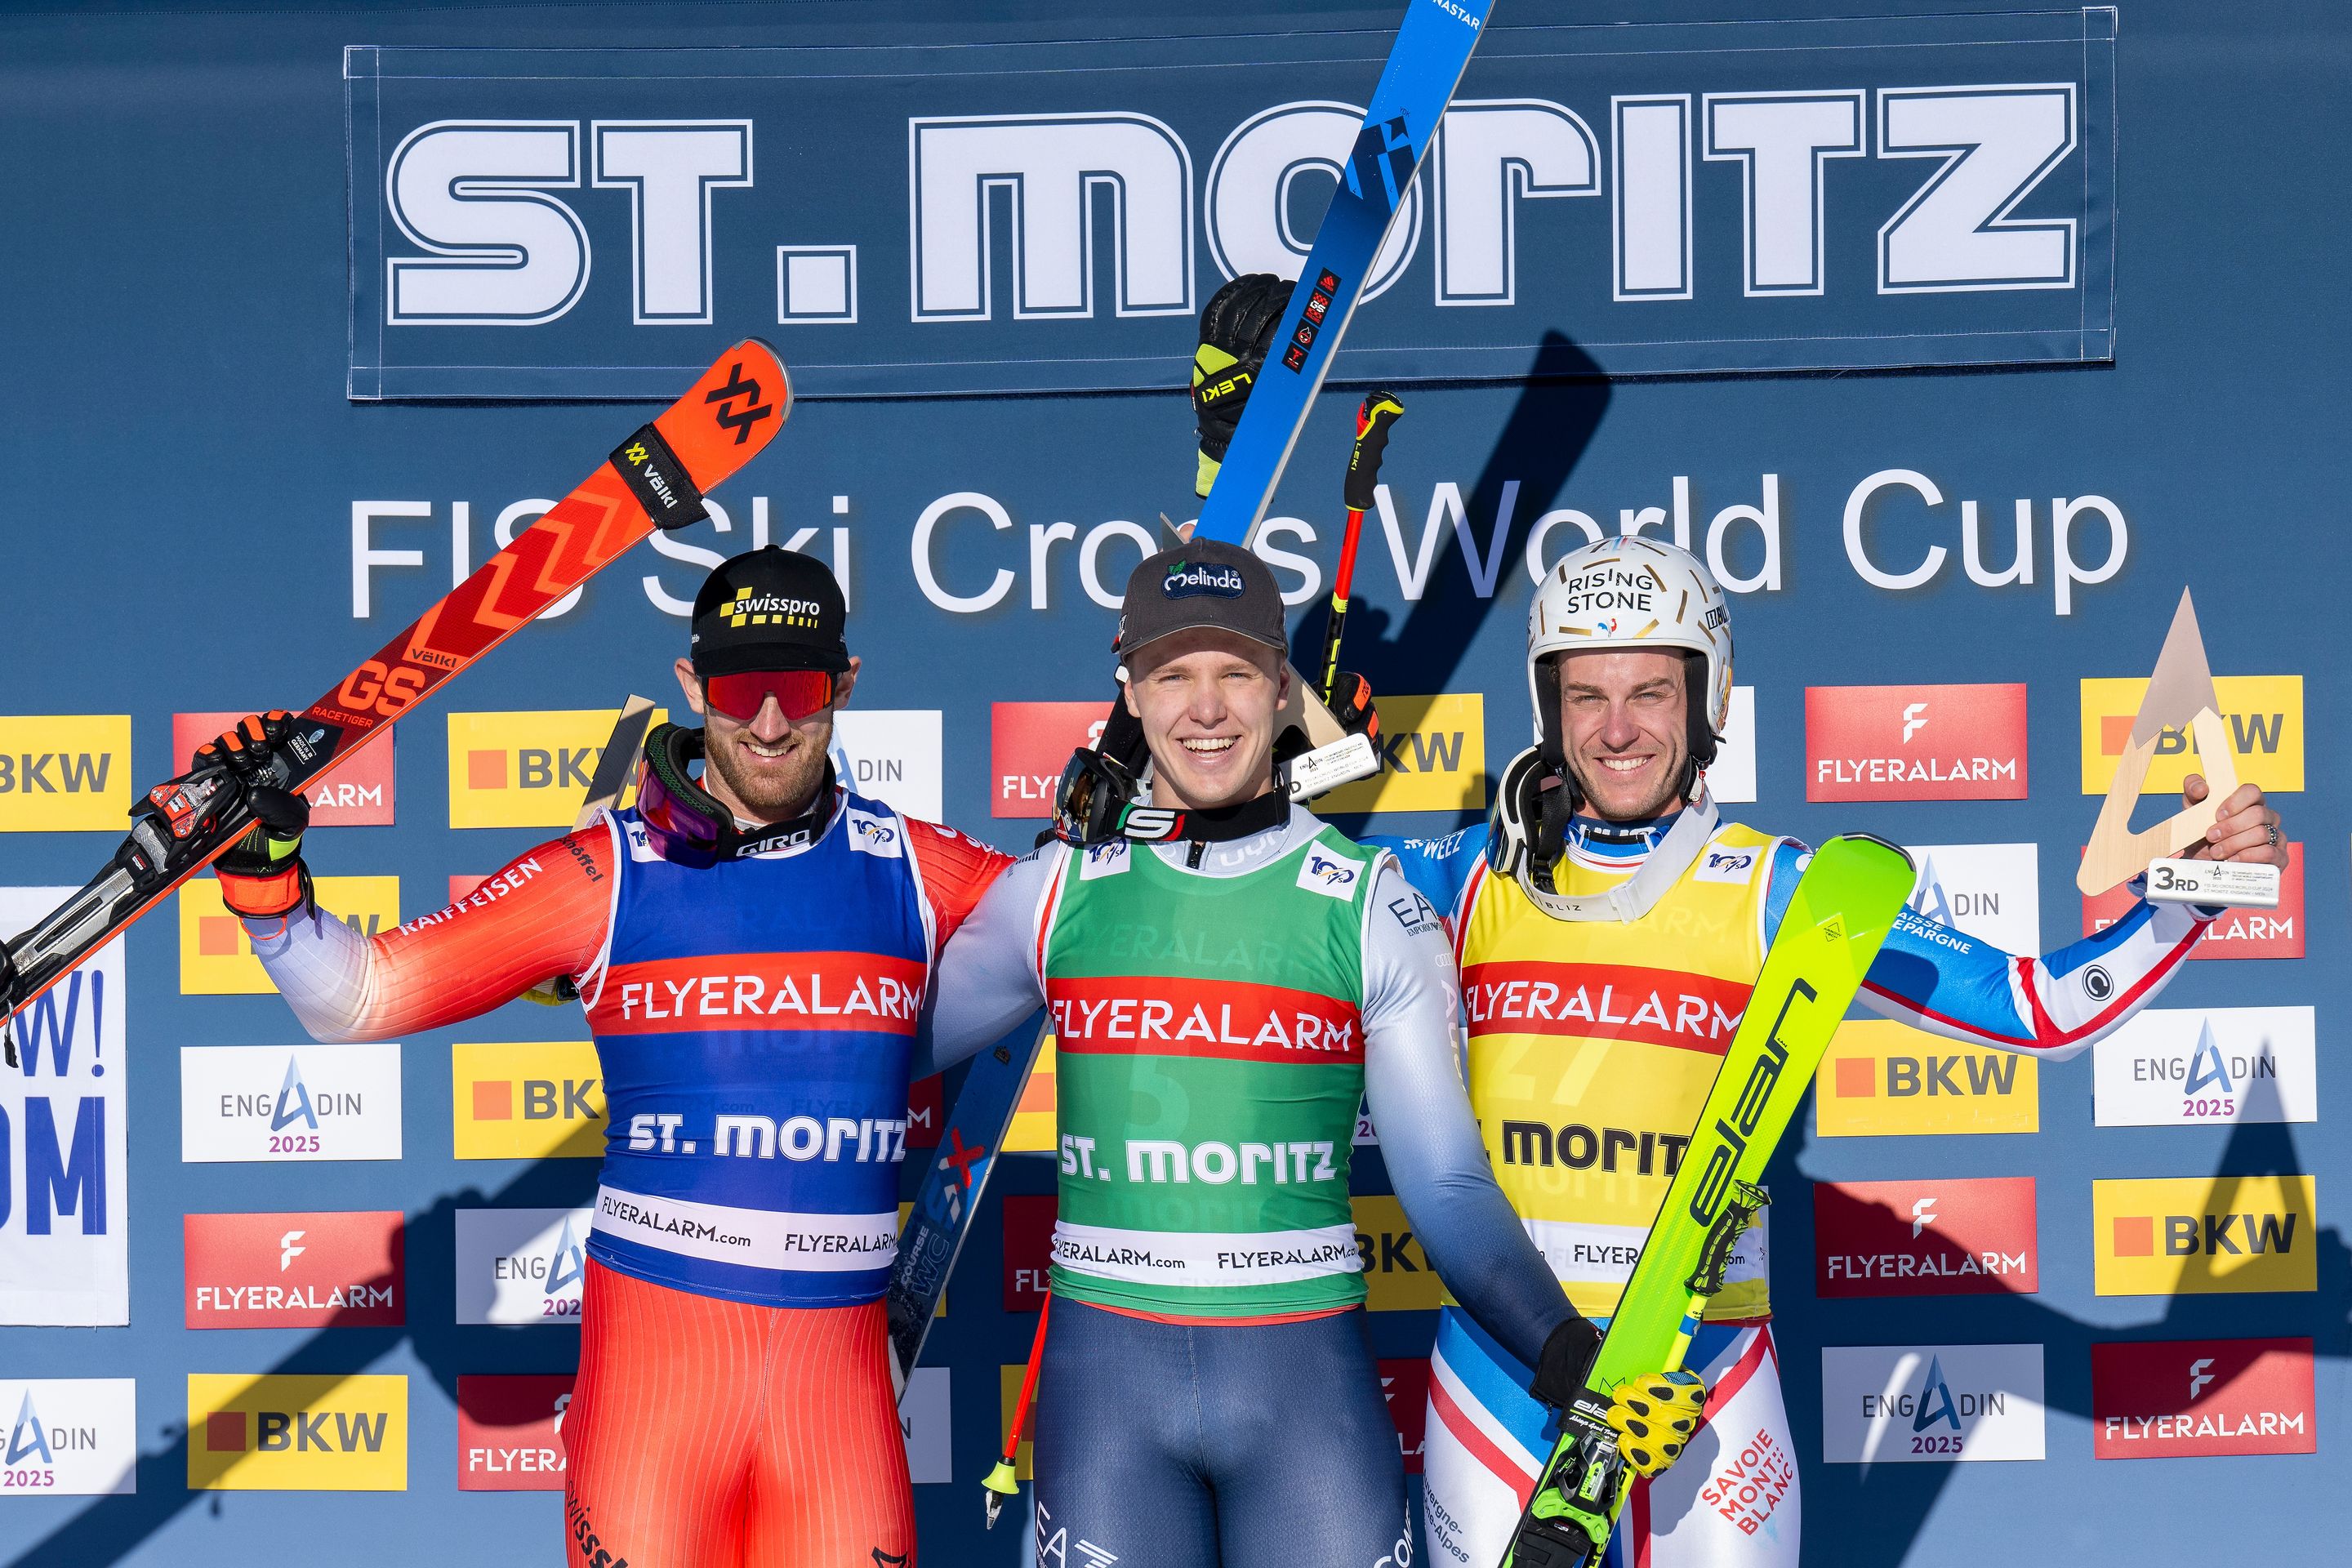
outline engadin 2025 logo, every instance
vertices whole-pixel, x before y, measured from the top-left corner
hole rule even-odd
[[[399,1159],[402,1141],[400,1047],[396,1042],[283,1047],[184,1047],[181,1050],[183,1158],[190,1163]]]
[[[1931,1463],[2042,1459],[2044,1456],[2043,1346],[2038,1344],[1825,1347],[1822,1352],[1823,1460],[1830,1463]]]
[[[2215,1122],[2312,1122],[2317,1116],[2315,1008],[2309,1006],[2144,1010],[2095,1046],[2094,1079],[2096,1123],[2101,1126],[2187,1125]]]
[[[2306,1338],[2095,1343],[2091,1348],[2095,1456],[2105,1459],[2316,1452],[2314,1342]]]
[[[456,1321],[461,1324],[578,1326],[586,1263],[585,1245],[593,1221],[593,1209],[482,1207],[456,1210]]]
[[[0,1380],[0,1420],[7,1420],[5,1447],[0,1451],[0,1482],[10,1495],[128,1495],[136,1491],[137,1432],[134,1378]]]
[[[2024,799],[2028,792],[2026,687],[2022,684],[1811,687],[1806,691],[1806,798],[1810,801]]]
[[[447,715],[447,777],[451,827],[545,827],[568,829],[575,820],[617,716],[617,710],[454,712]],[[667,710],[656,708],[652,722],[667,722]],[[624,805],[633,799],[634,782],[624,793]]]

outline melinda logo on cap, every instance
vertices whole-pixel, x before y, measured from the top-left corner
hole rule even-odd
[[[1235,599],[1244,594],[1246,584],[1243,574],[1234,566],[1190,563],[1181,560],[1169,565],[1161,584],[1162,596],[1172,599],[1208,595]]]

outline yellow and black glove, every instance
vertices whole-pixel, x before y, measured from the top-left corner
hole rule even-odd
[[[1694,1372],[1676,1370],[1627,1379],[1612,1388],[1608,1424],[1619,1433],[1618,1448],[1628,1468],[1644,1478],[1655,1478],[1672,1466],[1701,1426],[1707,1390],[1703,1380]]]
[[[254,826],[213,864],[226,905],[236,914],[255,919],[285,916],[310,900],[310,879],[299,855],[300,839],[309,823],[309,805],[302,796],[265,781],[274,746],[292,729],[292,716],[281,710],[264,715],[251,715],[195,752],[195,765],[225,764],[243,780],[246,800],[256,819]]]
[[[1293,283],[1270,274],[1253,273],[1235,278],[1218,289],[1202,310],[1191,386],[1200,447],[1195,494],[1206,498],[1231,442],[1254,382],[1265,361],[1291,296]]]

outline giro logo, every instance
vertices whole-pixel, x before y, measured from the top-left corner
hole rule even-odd
[[[184,1217],[184,1317],[189,1329],[291,1328],[399,1326],[405,1321],[404,1264],[405,1220],[401,1212],[384,1211],[281,1214],[191,1214]]]
[[[398,1159],[402,1142],[400,1047],[393,1043],[362,1043],[323,1047],[189,1047],[181,1048],[182,1159],[193,1163]],[[276,1266],[278,1236],[267,1237],[269,1264]]]
[[[2093,1343],[2091,1351],[2095,1457],[2114,1459],[2316,1452],[2314,1342],[2306,1338]]]
[[[2032,1057],[2006,1051],[1957,1048],[1954,1043],[1888,1020],[1864,1019],[1841,1023],[1818,1073],[1815,1102],[1817,1131],[1823,1137],[2032,1131],[2039,1129],[2038,1064]]]
[[[1825,1299],[1968,1294],[2032,1293],[2039,1288],[2034,1181],[2027,1177],[1816,1184],[1813,1190],[1817,1294]]]
[[[2017,685],[1820,687],[1806,689],[1807,799],[1812,801],[2023,799],[2027,793],[2026,687]]]
[[[2099,1295],[2309,1291],[2316,1289],[2315,1181],[2306,1174],[2105,1181],[2094,1182],[2095,1287]]]
[[[2315,1012],[2309,1006],[2189,1009],[2153,1008],[2141,1011],[2095,1046],[2094,1083],[2097,1125],[2111,1126],[2311,1121],[2317,1119]]]
[[[1936,1463],[2042,1459],[2044,1456],[2043,1346],[2038,1344],[1948,1344],[1921,1346],[1825,1347],[1822,1352],[1823,1460],[1832,1463]]]

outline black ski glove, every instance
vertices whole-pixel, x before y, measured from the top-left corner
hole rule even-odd
[[[1601,1344],[1601,1333],[1591,1321],[1580,1315],[1571,1315],[1552,1330],[1543,1346],[1530,1389],[1535,1397],[1556,1409],[1564,1409],[1584,1386]]]
[[[1192,392],[1200,447],[1195,494],[1206,498],[1239,422],[1252,384],[1263,363],[1290,299],[1293,283],[1268,273],[1251,273],[1235,278],[1218,289],[1202,310],[1192,376]]]
[[[1342,669],[1339,671],[1329,704],[1330,712],[1346,732],[1362,734],[1378,748],[1380,741],[1380,722],[1370,687],[1361,675]]]
[[[299,855],[300,839],[309,824],[310,805],[299,795],[261,781],[275,747],[292,729],[292,716],[282,710],[249,717],[197,750],[194,761],[199,766],[213,763],[226,765],[244,781],[245,796],[256,824],[214,863],[226,905],[240,917],[265,918],[281,917],[310,901],[310,881]]]

